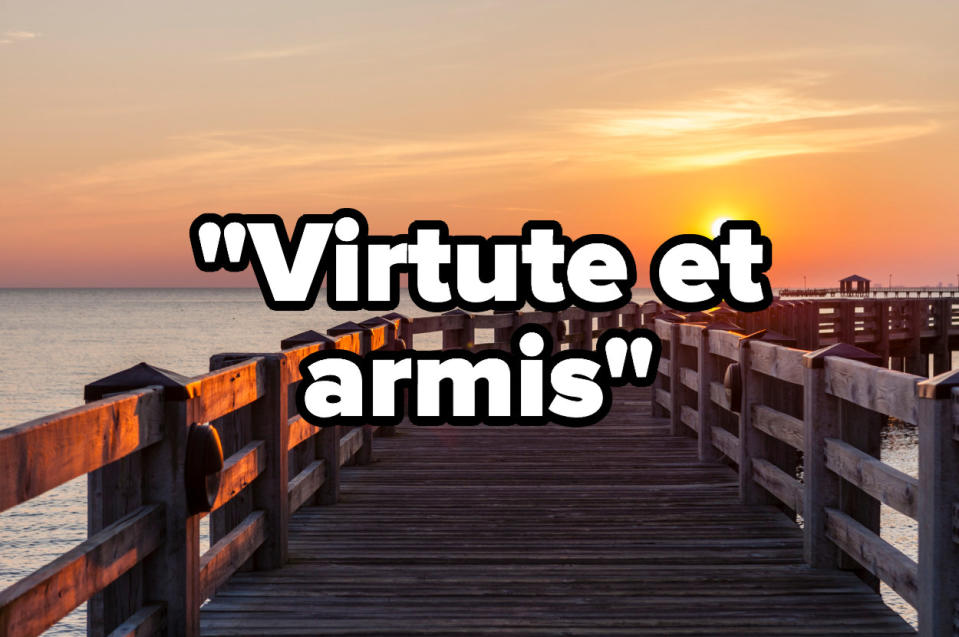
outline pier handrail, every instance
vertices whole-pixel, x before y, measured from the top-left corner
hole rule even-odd
[[[797,349],[775,341],[792,340],[762,332],[749,335],[713,328],[716,323],[679,323],[657,317],[654,329],[664,342],[664,356],[653,386],[654,415],[669,416],[674,433],[696,436],[702,461],[720,458],[738,469],[742,501],[749,503],[776,503],[793,519],[802,518],[805,560],[813,567],[852,569],[877,590],[881,580],[917,610],[921,635],[951,635],[959,588],[959,548],[954,522],[959,517],[959,371],[946,372],[930,379],[877,366],[881,357],[848,344],[837,344],[813,351]],[[919,479],[901,472],[880,460],[880,428],[891,418],[919,426]],[[919,563],[880,537],[880,502],[919,522]]]
[[[191,379],[144,363],[89,384],[85,391],[89,404],[0,431],[0,512],[18,505],[85,474],[88,482],[88,539],[0,592],[0,635],[37,635],[87,601],[87,631],[89,635],[198,634],[200,605],[238,569],[278,569],[287,559],[288,516],[305,504],[334,504],[338,496],[340,467],[349,463],[361,465],[372,461],[373,434],[390,435],[390,427],[314,428],[296,413],[295,388],[300,379],[299,361],[322,348],[337,348],[363,354],[372,350],[414,347],[414,336],[441,333],[443,348],[507,349],[513,329],[530,321],[549,327],[557,349],[567,343],[592,350],[593,340],[608,327],[633,327],[642,322],[638,306],[631,303],[615,310],[593,314],[574,307],[561,312],[518,312],[476,315],[459,311],[413,319],[395,313],[330,328],[325,335],[312,330],[283,339],[279,353],[227,353],[211,356],[211,372]],[[215,467],[216,486],[207,511],[191,512],[184,484],[191,427],[208,423],[218,432],[223,464]],[[210,548],[201,555],[199,522],[210,515]],[[493,330],[492,341],[476,343],[475,330]]]
[[[300,360],[323,348],[345,349],[361,354],[372,350],[412,348],[423,335],[440,333],[442,348],[507,349],[514,329],[526,323],[544,324],[552,333],[555,347],[593,348],[595,339],[608,328],[649,326],[662,338],[663,350],[652,392],[654,415],[668,416],[674,433],[697,436],[701,460],[727,462],[738,470],[741,496],[746,503],[770,503],[803,520],[806,559],[813,567],[853,569],[872,586],[883,580],[918,609],[922,634],[942,634],[951,623],[959,587],[959,559],[953,537],[953,517],[959,494],[959,372],[930,379],[874,365],[891,357],[921,370],[919,351],[933,351],[937,371],[959,329],[959,313],[950,299],[778,301],[762,313],[742,314],[723,307],[709,313],[678,314],[654,302],[595,313],[572,307],[561,312],[470,313],[458,311],[412,319],[396,313],[284,338],[277,353],[219,353],[210,359],[211,372],[191,379],[144,363],[87,385],[87,405],[0,431],[0,510],[8,509],[81,475],[88,475],[89,539],[0,593],[0,634],[37,635],[88,599],[89,635],[197,634],[200,605],[238,569],[278,569],[287,559],[288,517],[303,505],[336,503],[341,465],[371,462],[374,435],[389,435],[391,428],[314,428],[296,414],[295,396]],[[222,463],[205,468],[199,488],[207,487],[208,511],[192,512],[184,484],[192,430],[207,423],[219,434]],[[879,430],[889,417],[920,426],[920,478],[915,480],[880,461]],[[882,502],[919,521],[920,555],[918,564],[880,538],[878,512]],[[210,549],[201,555],[199,521],[210,516]],[[872,347],[879,357],[851,344]],[[476,337],[491,330],[493,339]]]

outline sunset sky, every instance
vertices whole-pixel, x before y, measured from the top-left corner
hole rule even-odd
[[[883,283],[956,285],[959,261],[959,2],[592,2],[213,2],[189,3],[0,1],[0,286],[200,286],[253,285],[247,274],[201,273],[193,264],[187,232],[191,219],[204,212],[280,213],[291,223],[298,215],[354,207],[365,213],[375,234],[401,233],[414,218],[441,218],[458,233],[515,234],[527,219],[558,219],[571,237],[600,231],[618,236],[631,248],[645,286],[650,255],[661,242],[680,232],[704,233],[719,216],[757,219],[774,245],[773,286],[825,285],[854,272]]]

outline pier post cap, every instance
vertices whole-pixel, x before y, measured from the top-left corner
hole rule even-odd
[[[671,311],[664,311],[658,313],[653,316],[653,319],[663,320],[664,322],[675,323],[679,323],[683,322],[683,317],[676,313]]]
[[[327,329],[327,334],[333,336],[337,336],[353,332],[364,332],[368,329],[352,321],[348,321]]]
[[[741,337],[739,342],[760,341],[788,347],[792,347],[796,345],[796,339],[776,331],[764,328]]]
[[[407,316],[397,312],[392,312],[381,316],[386,320],[403,323],[403,322],[410,323],[413,319]]]
[[[691,312],[683,315],[683,322],[690,323],[707,322],[713,319],[708,313],[702,312]]]
[[[917,384],[917,395],[919,398],[934,399],[948,399],[952,397],[953,393],[953,389],[959,387],[959,369],[955,369],[938,375]]]
[[[882,357],[866,350],[846,343],[838,343],[804,354],[803,361],[804,368],[817,369],[823,368],[825,359],[829,357],[837,357],[856,360],[872,365],[880,365],[882,361]]]
[[[381,326],[390,326],[395,327],[394,321],[389,320],[384,317],[371,317],[360,322],[359,326],[364,329],[369,329]]]
[[[281,349],[288,349],[300,346],[319,342],[322,343],[333,343],[334,341],[327,336],[313,330],[308,330],[286,338],[282,340],[280,345]]]
[[[459,308],[458,308],[442,313],[442,316],[468,316],[472,318],[473,314]],[[514,313],[511,311],[506,312],[493,312],[496,313]]]
[[[182,400],[190,398],[190,393],[187,387],[191,381],[190,377],[142,362],[131,367],[87,384],[84,388],[84,397],[86,401],[98,400],[110,394],[114,394],[150,386],[161,386],[165,399]]]
[[[718,319],[712,321],[706,325],[706,330],[717,330],[735,332],[742,332],[743,328],[731,322],[724,320]]]

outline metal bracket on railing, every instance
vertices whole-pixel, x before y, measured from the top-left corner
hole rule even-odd
[[[222,447],[219,436],[215,428],[208,424],[193,424],[190,428],[187,441],[184,476],[188,510],[191,515],[211,511],[218,494],[224,460]]]

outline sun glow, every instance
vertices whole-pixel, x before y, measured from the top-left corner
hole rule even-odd
[[[712,222],[711,229],[711,235],[714,237],[718,236],[720,233],[722,225],[727,221],[731,221],[731,218],[727,216],[722,216],[717,218]]]

